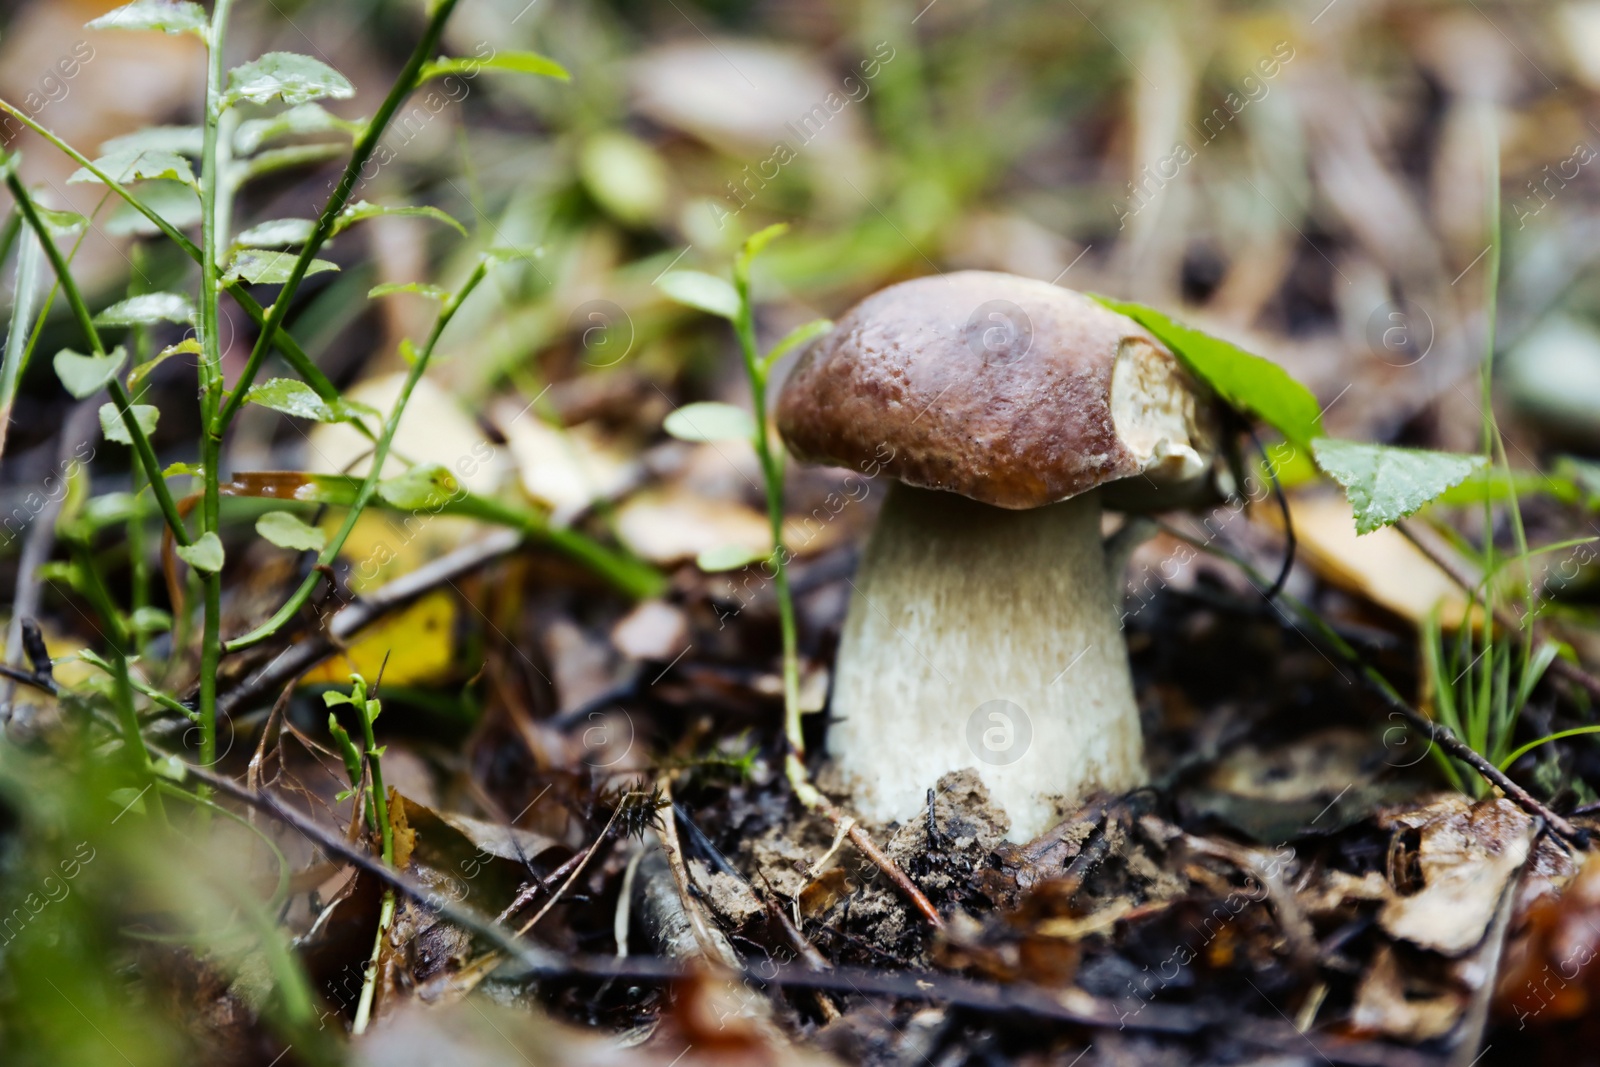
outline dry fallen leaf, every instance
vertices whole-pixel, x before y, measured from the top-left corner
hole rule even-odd
[[[553,427],[541,419],[536,412],[508,401],[497,405],[494,412],[496,423],[503,435],[525,491],[533,498],[550,506],[555,523],[565,524],[597,502],[615,498],[639,479],[641,466],[634,455],[606,438],[595,426],[584,424],[563,428]]]
[[[1394,528],[1385,528],[1358,537],[1351,508],[1342,498],[1324,493],[1290,496],[1291,517],[1303,556],[1321,576],[1420,625],[1437,606],[1445,628],[1456,628],[1467,615],[1467,600],[1458,585]]]
[[[1453,1028],[1466,1006],[1467,998],[1461,993],[1437,983],[1421,983],[1404,973],[1391,946],[1381,945],[1360,985],[1350,1016],[1351,1025],[1359,1030],[1413,1043],[1441,1037]]]
[[[1509,883],[1526,861],[1536,832],[1534,821],[1510,801],[1502,798],[1474,803],[1456,794],[1417,810],[1385,813],[1379,824],[1392,830],[1415,829],[1420,835],[1414,869],[1422,884],[1418,892],[1391,897],[1379,912],[1379,925],[1391,936],[1448,956],[1460,956],[1480,943],[1493,920]]]

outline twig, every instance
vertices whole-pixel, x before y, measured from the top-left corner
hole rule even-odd
[[[944,922],[929,900],[896,863],[880,851],[860,825],[852,825],[848,833],[849,839],[866,857],[888,876],[935,931],[944,929]]]
[[[1460,565],[1427,538],[1420,536],[1410,523],[1401,520],[1396,526],[1406,538],[1470,596],[1474,593],[1476,584]],[[1596,699],[1600,699],[1600,678],[1558,655],[1551,663],[1550,671],[1585,689]],[[1521,623],[1506,606],[1497,604],[1492,615],[1496,623],[1507,631],[1515,632],[1521,629]]]
[[[297,642],[219,699],[219,712],[225,715],[300,676],[335,653],[341,644],[385,615],[406,606],[432,590],[480,568],[521,546],[524,536],[516,530],[499,530],[405,574],[336,613],[321,634]]]
[[[1590,837],[1589,833],[1575,826],[1534,797],[1488,760],[1458,738],[1448,726],[1426,717],[1393,694],[1385,681],[1381,687],[1373,687],[1391,707],[1415,726],[1427,732],[1448,755],[1470,766],[1485,779],[1500,789],[1528,813],[1544,820],[1552,831],[1579,849],[1587,849]],[[1362,675],[1377,672],[1361,663]]]

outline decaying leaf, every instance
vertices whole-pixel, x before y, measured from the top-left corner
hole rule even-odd
[[[1528,858],[1536,829],[1533,820],[1512,802],[1502,798],[1473,803],[1460,795],[1453,795],[1422,808],[1389,813],[1379,822],[1394,831],[1415,830],[1419,838],[1413,869],[1422,886],[1416,891],[1389,899],[1379,913],[1379,925],[1391,936],[1448,956],[1460,956],[1480,943],[1494,918],[1509,883]]]

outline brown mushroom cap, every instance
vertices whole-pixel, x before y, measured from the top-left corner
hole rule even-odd
[[[1137,323],[1072,290],[1003,273],[968,271],[912,280],[886,288],[860,302],[804,354],[782,389],[776,410],[779,429],[792,452],[803,461],[881,470],[913,486],[951,491],[994,506],[1023,510],[1067,499],[1109,482],[1145,473],[1153,485],[1192,481],[1210,467],[1216,436],[1212,403],[1167,349]]]

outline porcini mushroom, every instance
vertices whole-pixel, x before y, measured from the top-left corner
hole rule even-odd
[[[1101,503],[1138,509],[1183,501],[1209,480],[1217,435],[1214,402],[1163,345],[1137,323],[1072,290],[1005,274],[971,271],[907,281],[880,291],[855,306],[804,354],[780,392],[778,427],[792,453],[804,461],[884,471],[900,484],[892,484],[858,568],[835,668],[827,748],[863,817],[879,823],[910,819],[925,805],[927,791],[946,772],[972,767],[1009,818],[1011,840],[1026,841],[1049,827],[1071,803],[1093,790],[1125,791],[1145,782],[1142,735],[1116,603],[1109,592],[1101,526]]]

